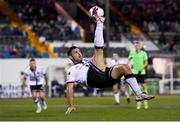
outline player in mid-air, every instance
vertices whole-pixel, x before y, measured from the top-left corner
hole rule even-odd
[[[122,94],[123,92],[126,98],[127,103],[129,104],[130,102],[130,96],[128,92],[128,86],[126,82],[124,81],[124,77],[123,77],[119,79],[121,80],[113,85],[113,90],[115,102],[115,105],[119,105],[120,103],[120,91]],[[126,64],[126,62],[121,59],[118,53],[114,52],[113,54],[113,58],[111,62],[112,67],[113,66],[117,65]]]
[[[70,113],[75,110],[74,103],[74,98],[73,94],[74,92],[73,90],[74,82],[84,85],[96,88],[105,88],[107,87],[112,88],[113,85],[118,82],[121,77],[124,76],[126,81],[130,86],[135,93],[136,97],[136,101],[149,100],[155,98],[155,96],[142,93],[142,92],[136,80],[131,71],[131,70],[127,64],[119,65],[114,66],[109,68],[105,66],[103,51],[104,42],[103,33],[103,26],[104,18],[103,16],[99,16],[98,11],[99,7],[93,7],[92,17],[95,19],[96,25],[95,35],[94,40],[94,44],[95,48],[93,57],[89,60],[90,59],[84,59],[81,52],[79,48],[75,46],[70,47],[67,53],[70,59],[74,64],[69,70],[67,74],[67,82],[66,80],[67,86],[67,99],[68,107],[66,113],[66,114]]]
[[[47,105],[45,100],[44,85],[44,81],[45,83],[45,87],[49,86],[48,85],[47,79],[46,75],[45,70],[44,70],[41,68],[36,66],[36,60],[34,59],[30,59],[29,64],[29,68],[27,68],[24,72],[24,77],[22,83],[23,83],[22,86],[22,91],[23,95],[25,92],[26,80],[28,79],[32,96],[33,99],[36,107],[36,113],[40,113],[42,110],[43,107],[44,111],[45,110],[47,109]],[[40,100],[41,98],[42,104],[42,108],[41,107]]]

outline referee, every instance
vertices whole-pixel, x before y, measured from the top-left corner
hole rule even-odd
[[[147,85],[145,81],[146,73],[146,69],[148,65],[148,57],[147,53],[143,50],[141,48],[141,43],[138,41],[137,40],[134,44],[135,50],[131,51],[130,52],[128,58],[128,64],[129,64],[131,60],[131,64],[132,72],[134,74],[140,87],[142,88],[143,92],[147,94],[148,93],[148,89]],[[147,109],[149,108],[148,103],[148,101],[146,100],[142,102],[144,103],[144,108]],[[139,101],[138,103],[137,101],[137,109],[141,109],[142,104],[143,103]]]

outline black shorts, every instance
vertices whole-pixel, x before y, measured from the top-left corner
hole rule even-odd
[[[108,88],[112,87],[115,83],[119,82],[119,79],[116,80],[111,77],[111,74],[113,67],[109,68],[107,66],[105,71],[106,72],[104,72],[99,69],[94,65],[91,62],[90,67],[87,74],[87,82],[88,86],[98,88]]]
[[[32,91],[37,92],[44,91],[44,89],[43,85],[33,85],[31,86],[30,87],[32,93]]]
[[[133,75],[136,77],[138,83],[145,83],[145,81],[146,75],[141,75],[139,74],[135,75],[137,74]]]

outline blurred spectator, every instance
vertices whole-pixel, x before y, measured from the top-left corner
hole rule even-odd
[[[80,34],[77,28],[74,30],[72,29],[71,24],[72,23],[68,23],[68,19],[64,16],[60,14],[58,14],[54,6],[54,2],[51,0],[45,0],[47,1],[41,0],[27,0],[29,1],[20,0],[17,2],[16,0],[12,0],[10,1],[6,1],[12,8],[20,18],[23,22],[27,23],[38,36],[42,36],[46,37],[47,41],[51,41],[58,40],[64,41],[80,39]]]
[[[24,22],[40,37],[45,37],[47,41],[53,42],[54,41],[61,41],[66,42],[70,40],[80,40],[80,28],[67,18],[56,11],[53,0],[15,0],[5,0],[9,5],[15,12],[20,19]],[[113,6],[117,8],[122,15],[133,24],[138,25],[143,32],[148,34],[150,32],[169,32],[178,33],[180,32],[179,13],[180,4],[179,0],[138,0],[134,1],[130,0],[112,0]],[[31,47],[24,32],[19,28],[15,29],[10,26],[9,20],[4,20],[5,16],[0,14],[0,23],[3,25],[0,25],[0,41],[0,58],[14,58],[18,57],[22,58],[35,57],[48,57],[47,51],[41,54]],[[131,32],[130,24],[127,24],[127,21],[122,21],[121,17],[114,12],[110,11],[110,40],[120,42],[123,34],[130,40],[145,40],[145,35],[136,35]],[[86,31],[87,35],[86,34],[87,41],[91,42],[93,41],[92,34],[94,31],[94,24],[89,24],[90,19],[83,19],[88,16],[76,7],[77,11],[76,15],[72,15],[83,27]],[[162,34],[158,39],[158,44],[169,46],[169,50],[175,49],[178,53],[179,45],[179,41],[170,44],[168,38]],[[92,6],[97,5],[104,9],[105,7],[104,0],[90,0],[86,1],[82,0],[78,0],[88,11]],[[68,2],[68,4],[75,4],[74,0],[60,0],[62,6],[64,2]],[[62,53],[62,50],[58,51]]]
[[[159,38],[158,44],[161,45],[166,45],[167,43],[166,38],[164,34],[165,33],[161,33],[160,37]]]
[[[113,2],[112,0],[114,7],[115,5],[126,18],[127,16],[129,20],[140,27],[146,28],[145,31],[146,33],[147,31],[147,25],[150,27],[148,27],[150,32],[155,31],[167,32],[171,31],[175,32],[180,30],[179,23],[177,20],[179,19],[178,9],[180,6],[179,0],[175,0],[171,1],[167,0],[157,0],[149,1],[145,0],[135,1],[129,0],[125,0],[117,1],[119,0],[114,0]],[[120,4],[121,6],[118,5]],[[159,31],[158,29],[159,27]]]

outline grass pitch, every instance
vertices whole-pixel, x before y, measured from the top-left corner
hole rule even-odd
[[[149,102],[150,108],[146,110],[144,109],[136,110],[136,102],[134,101],[134,97],[131,97],[131,103],[127,104],[124,97],[121,98],[121,105],[119,106],[114,105],[114,101],[113,97],[76,97],[75,100],[76,107],[76,111],[71,114],[67,115],[65,115],[66,107],[66,99],[64,98],[55,98],[47,99],[48,109],[38,114],[35,113],[35,108],[33,103],[31,99],[1,99],[0,102],[0,121],[55,121],[53,120],[62,121],[60,120],[69,121],[155,121],[165,121],[163,120],[170,121],[179,121],[180,119],[180,96],[156,96],[156,99],[153,100]]]

